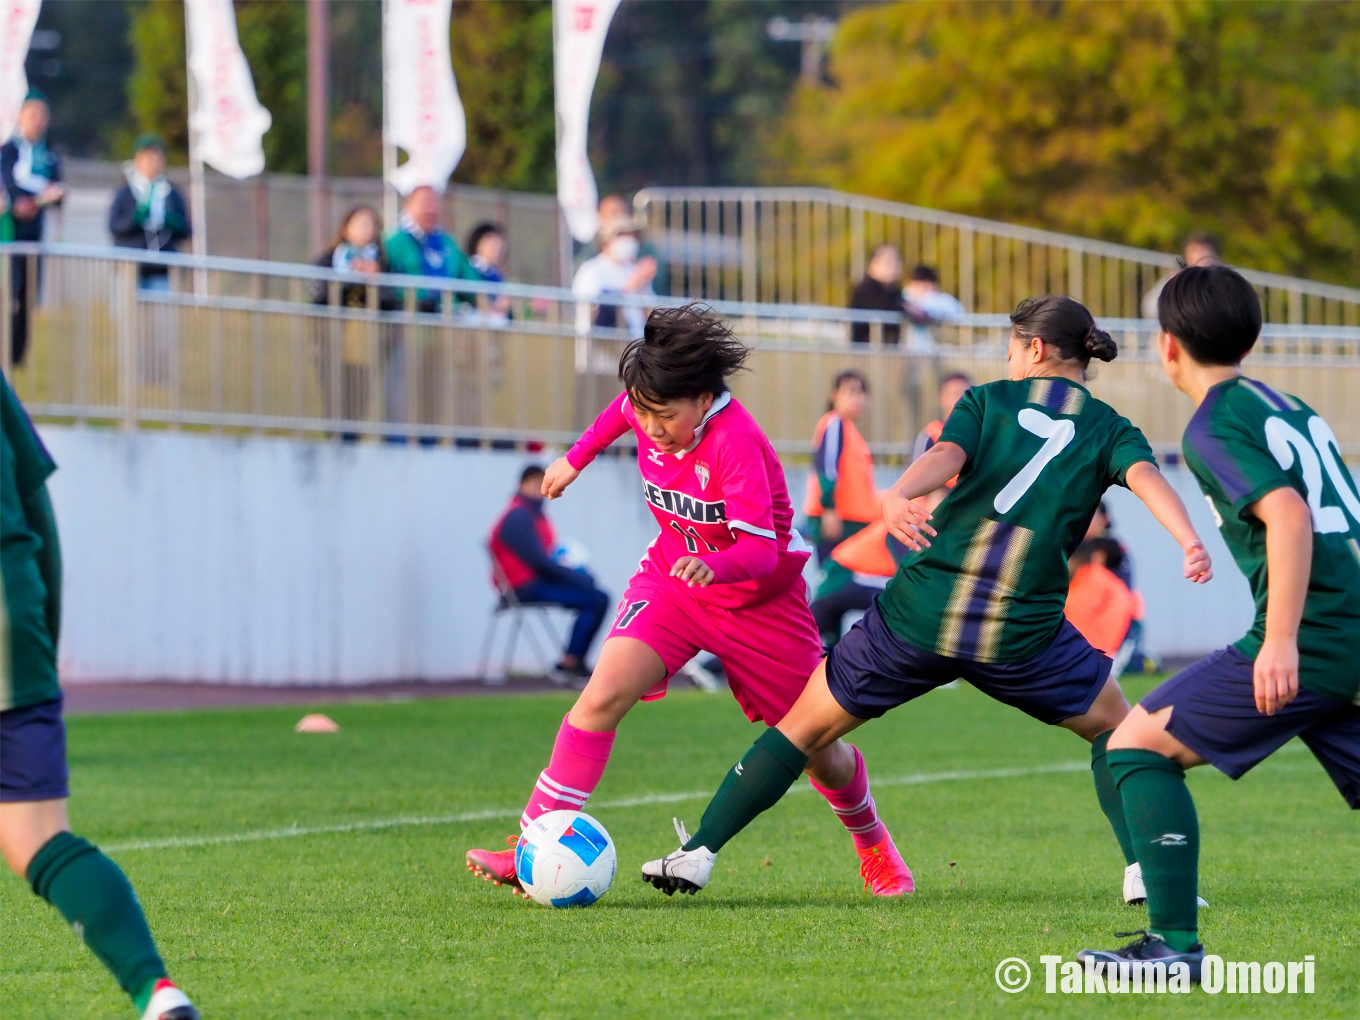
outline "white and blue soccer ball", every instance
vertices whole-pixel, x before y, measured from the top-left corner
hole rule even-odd
[[[538,903],[557,908],[588,906],[604,895],[611,886],[616,873],[617,861],[615,845],[602,824],[591,816],[578,811],[557,810],[545,813],[532,821],[522,834],[515,850],[516,874],[526,894]]]

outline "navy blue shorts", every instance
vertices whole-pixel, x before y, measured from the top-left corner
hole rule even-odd
[[[64,799],[69,796],[65,730],[62,715],[61,697],[50,701],[0,712],[0,803]]]
[[[1034,658],[1019,663],[985,664],[966,659],[946,657],[916,648],[895,635],[882,619],[876,602],[827,657],[826,674],[831,693],[846,712],[858,718],[871,719],[960,678],[997,700],[1014,707],[1046,724],[1055,724],[1086,713],[1104,686],[1112,668],[1112,660],[1091,646],[1065,618],[1050,647]]]
[[[1166,729],[1174,738],[1232,779],[1237,779],[1297,735],[1312,752],[1351,808],[1360,808],[1360,706],[1300,688],[1295,699],[1272,715],[1261,713],[1254,702],[1253,661],[1230,646],[1213,653],[1169,679],[1145,696],[1139,704],[1150,714],[1171,705],[1174,709]]]

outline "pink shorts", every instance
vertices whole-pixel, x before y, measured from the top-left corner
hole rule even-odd
[[[701,650],[717,655],[734,696],[749,719],[776,725],[799,697],[823,655],[820,637],[806,600],[806,588],[801,578],[785,593],[753,607],[728,609],[714,607],[695,599],[683,585],[645,566],[630,580],[607,638],[628,637],[642,641],[661,656],[668,678],[647,692],[644,701],[665,697],[669,679]]]

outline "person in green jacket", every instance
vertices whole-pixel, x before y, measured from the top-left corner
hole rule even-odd
[[[387,239],[386,246],[391,273],[480,281],[485,279],[474,267],[455,241],[440,225],[440,197],[431,186],[419,186],[406,198],[399,219],[398,230]],[[417,309],[426,313],[440,310],[441,291],[420,289],[416,293]]]

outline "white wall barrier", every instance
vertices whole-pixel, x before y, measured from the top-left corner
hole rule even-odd
[[[50,483],[62,533],[66,573],[61,665],[64,678],[81,681],[167,679],[204,682],[341,683],[465,677],[474,674],[493,599],[484,544],[489,525],[506,502],[528,457],[522,453],[364,444],[355,446],[257,437],[239,438],[155,431],[131,432],[46,425],[40,430],[61,468]],[[1148,644],[1163,654],[1198,654],[1236,639],[1251,621],[1251,599],[1186,471],[1171,472],[1215,558],[1217,578],[1201,589],[1181,580],[1180,552],[1132,495],[1116,489],[1109,501],[1119,534],[1132,552],[1137,583],[1146,597]],[[630,458],[598,460],[549,512],[561,536],[583,543],[601,583],[617,598],[655,531]],[[802,469],[793,469],[789,483],[797,506],[806,485]]]

